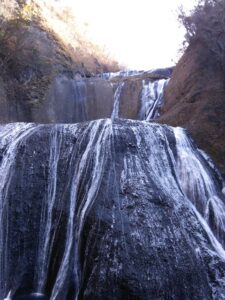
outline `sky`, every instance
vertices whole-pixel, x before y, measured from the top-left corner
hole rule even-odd
[[[179,48],[180,50],[184,39],[185,30],[179,23],[177,19],[178,11],[178,7],[183,5],[186,10],[192,9],[196,0],[99,0],[64,0],[63,3],[69,5],[74,12],[86,33],[86,35],[94,41],[107,49],[120,63],[125,65],[129,69],[148,70],[154,68],[158,68],[171,66],[175,64],[179,57]]]

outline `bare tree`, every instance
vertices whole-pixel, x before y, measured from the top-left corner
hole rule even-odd
[[[183,24],[186,29],[186,43],[189,45],[197,41],[204,43],[205,47],[208,47],[219,61],[224,69],[225,70],[225,0],[199,0],[193,11],[187,16],[182,9],[180,12],[179,19]]]

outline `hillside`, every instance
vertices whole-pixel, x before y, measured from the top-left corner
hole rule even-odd
[[[25,120],[29,121],[30,112],[33,106],[38,106],[45,97],[50,85],[58,74],[66,74],[72,78],[78,73],[82,76],[88,77],[100,72],[117,71],[119,68],[118,64],[102,49],[88,40],[82,34],[74,16],[70,14],[69,9],[61,10],[51,1],[33,0],[35,1],[16,1],[12,0],[8,1],[1,0],[0,7],[1,24],[0,39],[0,66],[1,70],[0,85],[1,121],[13,120],[16,113],[21,110],[21,120]]]

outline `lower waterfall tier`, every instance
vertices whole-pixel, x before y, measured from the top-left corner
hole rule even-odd
[[[104,119],[80,124],[44,125],[19,123],[0,125],[0,299],[39,299],[62,300],[80,299],[128,300],[187,299],[192,300],[225,299],[225,217],[221,212],[225,207],[224,184],[221,177],[206,154],[196,148],[183,129],[137,121]]]

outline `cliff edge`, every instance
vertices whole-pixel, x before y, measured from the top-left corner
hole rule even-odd
[[[204,149],[210,154],[224,174],[225,174],[225,87],[225,78],[222,66],[210,49],[203,43],[197,41],[190,45],[181,59],[175,68],[170,81],[165,91],[165,103],[162,116],[158,122],[169,124],[173,126],[179,126],[187,128],[200,148]]]

